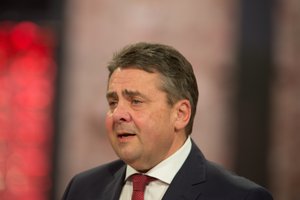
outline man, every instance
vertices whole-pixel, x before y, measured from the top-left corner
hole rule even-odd
[[[89,170],[78,175],[73,178],[65,192],[63,200],[129,200],[139,193],[142,199],[149,200],[184,200],[216,200],[220,199],[225,200],[272,200],[271,195],[262,187],[244,178],[234,175],[213,163],[207,161],[190,137],[198,99],[198,91],[197,84],[191,64],[176,50],[172,47],[160,44],[138,43],[125,48],[115,55],[108,66],[109,76],[107,91],[107,99],[109,106],[106,118],[106,126],[108,137],[114,150],[120,159],[102,166]],[[136,191],[136,174],[142,174],[149,179],[141,191]]]

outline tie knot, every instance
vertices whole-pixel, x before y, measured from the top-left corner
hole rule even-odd
[[[135,174],[131,176],[131,177],[133,184],[133,190],[136,191],[144,191],[147,184],[150,182],[155,180],[155,178],[145,175],[141,174]]]

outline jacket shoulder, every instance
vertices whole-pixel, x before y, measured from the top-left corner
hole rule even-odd
[[[244,177],[238,175],[220,166],[215,163],[208,161],[206,161],[207,165],[206,179],[208,188],[214,189],[218,188],[218,193],[225,196],[222,197],[229,196],[241,197],[236,199],[259,200],[271,200],[273,199],[269,191],[256,183]],[[217,191],[211,191],[213,195]]]
[[[93,199],[97,199],[93,196],[97,195],[101,195],[108,184],[114,180],[117,173],[122,171],[123,166],[125,170],[125,163],[121,160],[117,160],[94,168],[82,172],[74,176],[68,185],[63,196],[63,200],[69,200],[89,199],[87,198]]]

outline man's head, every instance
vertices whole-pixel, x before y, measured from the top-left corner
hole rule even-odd
[[[191,65],[182,55],[172,48],[165,45],[140,43],[128,47],[116,54],[108,67],[110,71],[107,90],[107,100],[109,105],[109,109],[106,116],[106,127],[109,138],[113,148],[118,156],[128,164],[139,171],[144,172],[150,169],[174,153],[181,147],[192,130],[192,123],[195,113],[198,94],[197,86]]]
[[[182,99],[188,99],[191,105],[191,115],[190,120],[185,130],[187,135],[192,134],[193,123],[196,112],[198,97],[198,89],[196,80],[192,66],[184,56],[175,49],[169,46],[161,44],[143,43],[139,43],[127,46],[115,55],[108,66],[109,72],[109,79],[113,72],[118,68],[136,68],[151,73],[158,72],[161,76],[162,82],[160,87],[167,95],[168,103],[171,105]]]

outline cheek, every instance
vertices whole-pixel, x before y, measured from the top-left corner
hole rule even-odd
[[[111,115],[109,114],[107,114],[105,118],[105,127],[108,133],[112,132],[113,123],[113,119]]]
[[[136,123],[137,125],[141,127],[141,124],[143,124],[143,128],[147,133],[146,137],[156,140],[162,137],[164,137],[165,133],[170,131],[170,118],[163,113],[161,112],[165,112],[160,110],[161,111],[158,111],[147,116],[149,117],[145,118],[142,118],[142,122],[141,119],[141,117]]]

